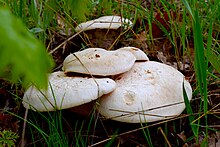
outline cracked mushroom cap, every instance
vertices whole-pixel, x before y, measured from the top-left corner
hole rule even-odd
[[[28,108],[33,110],[42,111],[52,111],[60,109],[64,109],[69,108],[87,103],[98,98],[103,95],[108,93],[112,91],[116,88],[116,83],[112,80],[108,78],[104,78],[100,79],[96,78],[71,77],[65,76],[64,72],[58,71],[60,72],[56,72],[52,73],[49,77],[49,81],[48,88],[47,90],[39,90],[32,86],[28,88],[23,97],[23,104],[25,108]]]
[[[121,50],[130,51],[135,57],[137,62],[138,61],[149,61],[149,59],[147,55],[140,49],[135,47],[123,47],[116,50]]]
[[[64,72],[73,72],[87,74],[103,76],[107,76],[120,74],[129,71],[132,67],[133,66],[136,59],[134,55],[129,51],[124,50],[108,51],[104,49],[98,48],[89,48],[82,51],[76,52],[66,57],[63,63],[63,68]]]
[[[172,67],[164,64],[152,61],[147,61],[145,62],[136,62],[131,70],[123,74],[119,75],[116,79],[117,88],[112,92],[100,98],[99,112],[108,119],[112,119],[118,121],[130,123],[150,122],[167,119],[181,114],[185,107],[183,95],[183,91],[182,86],[184,81],[184,85],[189,101],[192,97],[192,90],[189,82],[185,80],[184,75]]]
[[[121,16],[104,16],[102,17],[101,17],[97,19],[91,20],[80,24],[75,28],[76,32],[82,31],[83,29],[83,31],[95,29],[117,29],[122,26],[124,25],[126,26],[130,26],[130,27],[132,26],[132,22],[131,21],[127,19],[121,18]]]

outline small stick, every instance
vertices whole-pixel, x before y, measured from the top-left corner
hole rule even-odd
[[[25,137],[26,123],[28,113],[28,109],[26,107],[25,115],[24,116],[24,120],[22,132],[21,143],[20,147],[25,147],[25,143],[24,139]]]

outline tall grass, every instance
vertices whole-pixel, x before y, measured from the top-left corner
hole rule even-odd
[[[28,1],[24,0],[2,0],[2,4],[0,3],[2,5],[9,7],[13,14],[21,19],[34,34],[44,43],[46,43],[46,39],[51,39],[53,35],[56,31],[58,29],[64,29],[62,28],[58,28],[59,24],[58,23],[58,19],[59,19],[65,23],[67,27],[72,28],[76,24],[76,20],[80,21],[84,21],[86,20],[86,16],[85,15],[89,13],[88,5],[89,6],[90,6],[92,2],[88,0],[77,0],[71,1],[67,0],[61,1],[54,1],[36,0],[32,0]]]
[[[63,120],[61,111],[57,111],[55,112],[44,114],[35,112],[31,112],[32,120],[28,121],[29,125],[28,131],[29,129],[32,135],[32,144],[35,146],[41,144],[42,146],[46,146],[45,145],[49,147],[55,146],[59,147],[60,146],[66,147],[69,146],[69,142],[65,134],[64,135],[63,124]],[[45,126],[47,129],[47,131],[45,131]],[[39,119],[43,120],[44,121],[39,121]],[[45,125],[44,127],[41,125]]]
[[[204,140],[203,145],[207,146],[208,144],[208,90],[208,83],[209,85],[207,70],[208,72],[208,64],[209,62],[213,65],[215,69],[219,71],[218,67],[217,62],[216,60],[214,62],[213,58],[215,59],[219,60],[216,56],[211,50],[212,42],[213,25],[213,21],[218,21],[213,19],[213,14],[209,12],[212,12],[217,8],[210,2],[208,7],[205,7],[207,3],[198,1],[194,1],[190,4],[185,0],[183,0],[184,3],[186,7],[191,15],[192,19],[192,25],[194,40],[195,57],[194,66],[198,88],[201,95],[201,101],[200,105],[199,114],[203,115],[199,115],[197,119],[192,119],[192,116],[190,120],[191,125],[197,124],[197,130],[194,125],[192,128],[194,130],[194,134],[196,137],[198,143],[198,137],[200,125],[200,120],[203,116],[205,120],[205,136]],[[207,33],[207,38],[204,38],[203,33],[204,35],[204,30],[206,30],[209,29]],[[211,16],[201,16],[203,15],[202,11]],[[204,47],[205,43],[204,39],[206,39],[206,48]],[[213,55],[212,59],[210,58],[210,54],[212,54]],[[188,106],[189,111],[190,110],[190,106]],[[193,113],[191,109],[190,114]],[[205,6],[201,8],[200,7],[200,6]]]

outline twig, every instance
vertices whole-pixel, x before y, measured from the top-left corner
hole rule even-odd
[[[22,132],[21,143],[20,147],[25,147],[25,143],[24,139],[25,137],[26,123],[28,113],[28,109],[26,107],[24,118],[24,120]]]

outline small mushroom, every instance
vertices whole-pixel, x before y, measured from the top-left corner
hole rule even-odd
[[[73,72],[87,74],[103,76],[107,76],[120,74],[130,70],[134,64],[134,63],[136,59],[134,55],[129,51],[123,50],[108,51],[100,48],[89,48],[82,51],[76,52],[67,56],[63,63],[63,68],[64,72]]]
[[[149,61],[149,59],[147,55],[146,56],[146,52],[145,54],[141,49],[134,47],[123,47],[116,50],[121,50],[130,51],[135,57],[137,62],[138,61]]]
[[[69,77],[65,75],[62,71],[52,73],[49,77],[49,81],[48,88],[47,90],[40,90],[33,86],[30,86],[25,93],[23,97],[23,103],[24,107],[30,109],[40,111],[52,111],[61,109],[65,109],[81,105],[89,102],[98,98],[103,95],[108,93],[112,91],[116,88],[116,83],[112,80],[108,78],[104,78],[100,79],[96,78],[74,77]]]
[[[91,20],[80,24],[75,28],[76,32],[84,32],[79,35],[84,39],[79,39],[84,41],[88,47],[96,47],[108,49],[114,49],[114,48],[119,40],[118,36],[119,37],[123,29],[124,28],[128,28],[132,26],[132,22],[130,20],[122,18],[121,16],[104,16],[97,19]]]
[[[75,28],[76,32],[82,31],[83,29],[83,31],[97,29],[115,29],[115,30],[119,28],[124,25],[126,26],[124,27],[128,26],[130,27],[132,26],[132,22],[130,20],[122,18],[121,16],[105,16],[101,17],[97,19],[91,20],[80,24]]]
[[[125,73],[120,75],[115,79],[117,87],[114,91],[100,98],[100,105],[98,109],[100,113],[108,119],[111,119],[123,122],[131,123],[150,122],[171,118],[179,115],[185,108],[182,85],[184,85],[189,101],[192,97],[192,90],[189,82],[185,80],[184,75],[172,67],[164,64],[152,61],[147,61],[145,62],[136,62],[131,70]]]

